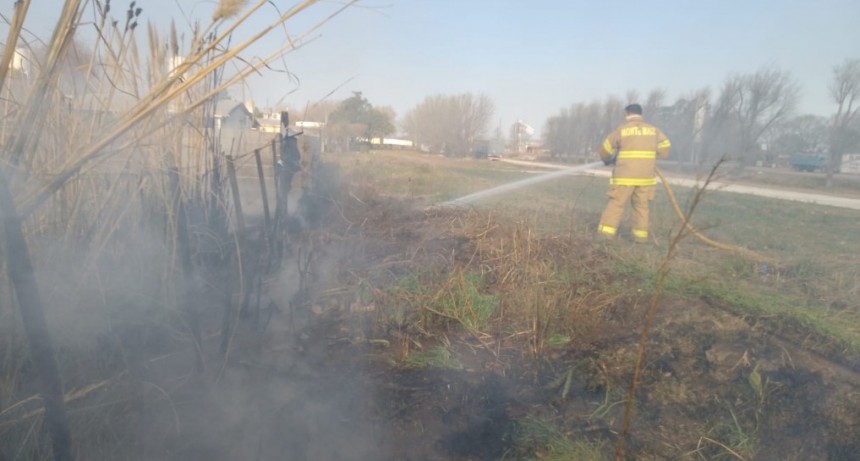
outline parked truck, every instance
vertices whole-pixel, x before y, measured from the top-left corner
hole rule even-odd
[[[826,169],[828,159],[826,155],[815,153],[799,153],[790,155],[789,161],[793,169],[797,171],[803,171],[812,172],[821,170],[822,171]]]

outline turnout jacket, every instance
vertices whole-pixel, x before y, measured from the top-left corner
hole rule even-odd
[[[645,122],[641,115],[628,115],[625,122],[608,135],[599,148],[600,159],[607,159],[617,152],[617,158],[610,184],[620,186],[649,186],[656,185],[655,168],[656,158],[664,159],[669,157],[670,141],[659,129]]]

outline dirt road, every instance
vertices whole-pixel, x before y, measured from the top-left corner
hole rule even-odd
[[[709,184],[709,189],[721,191],[746,194],[792,201],[860,210],[860,199],[851,198],[824,194],[793,191],[782,189],[734,184],[721,181],[714,181]],[[570,165],[563,165],[548,163],[514,160],[510,159],[500,159],[507,163],[525,166],[552,169],[561,169],[570,168]],[[674,186],[689,187],[701,186],[704,181],[667,175],[670,184]],[[611,173],[610,168],[601,168],[582,172],[577,172],[572,174],[609,177]]]

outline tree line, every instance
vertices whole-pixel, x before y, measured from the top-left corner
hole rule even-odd
[[[469,154],[477,143],[482,140],[495,110],[494,102],[487,96],[465,93],[457,95],[437,95],[428,97],[405,115],[400,122],[402,135],[430,151],[455,156],[463,156]],[[394,110],[388,107],[376,108],[359,92],[354,92],[353,96],[341,102],[330,110],[328,114],[315,114],[327,118],[329,143],[339,147],[349,149],[375,138],[388,136],[397,133]]]
[[[634,90],[628,91],[623,98],[612,96],[590,102],[576,102],[545,120],[542,132],[542,146],[555,159],[565,161],[593,161],[593,149],[605,135],[623,120],[623,106],[634,101],[642,103],[646,119],[660,126],[673,141],[673,160],[700,166],[710,165],[721,159],[732,159],[741,168],[758,163],[773,164],[781,153],[817,152],[828,156],[829,178],[839,169],[843,154],[860,148],[860,59],[848,59],[833,68],[829,91],[836,110],[830,118],[796,112],[800,88],[788,72],[772,66],[764,67],[752,73],[728,75],[716,93],[705,87],[691,91],[669,103],[664,89],[654,89],[643,96]],[[400,134],[431,151],[453,156],[471,155],[477,146],[501,138],[501,127],[496,128],[493,140],[487,139],[496,104],[485,94],[464,93],[456,95],[430,95],[404,115],[399,122]],[[333,107],[329,116],[329,134],[346,146],[349,139],[389,136],[396,132],[395,113],[391,108],[374,108],[360,92]],[[508,146],[521,134],[519,123],[515,123],[509,132]]]
[[[828,156],[828,179],[839,169],[844,154],[860,147],[860,119],[857,114],[860,103],[860,59],[850,59],[834,67],[829,89],[836,110],[831,118],[796,113],[800,89],[789,73],[774,67],[764,67],[752,73],[730,75],[725,80],[714,97],[707,87],[683,95],[670,104],[665,104],[665,91],[655,89],[646,96],[643,106],[645,117],[662,128],[673,141],[673,160],[698,165],[710,165],[721,159],[733,159],[740,168],[758,162],[773,164],[779,154],[818,152]],[[621,119],[623,101],[616,97],[608,97],[602,101],[572,104],[547,120],[543,132],[543,143],[553,157],[560,159],[583,160],[592,158],[591,150]],[[635,91],[630,91],[624,101],[641,100]]]

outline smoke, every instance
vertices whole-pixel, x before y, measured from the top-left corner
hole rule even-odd
[[[194,278],[184,279],[177,261],[175,245],[159,219],[143,226],[125,226],[107,242],[55,240],[45,237],[32,242],[49,323],[57,348],[67,393],[84,395],[68,402],[74,438],[82,459],[279,459],[289,454],[290,459],[338,459],[365,460],[386,459],[385,448],[376,443],[381,437],[380,428],[373,423],[369,383],[357,379],[366,363],[350,361],[343,331],[332,322],[340,313],[340,301],[314,301],[312,293],[338,276],[338,263],[344,250],[313,237],[314,230],[326,222],[328,206],[337,183],[334,171],[320,171],[314,186],[296,199],[292,217],[299,227],[299,236],[278,271],[265,276],[261,305],[275,305],[268,318],[255,324],[250,316],[238,318],[226,360],[218,351],[225,302],[241,303],[230,240],[219,242],[224,249],[219,266],[195,267]],[[205,367],[195,371],[195,347],[188,311],[196,312]],[[191,222],[194,238],[213,239],[204,222]],[[19,399],[29,392],[29,375],[21,362]],[[189,290],[191,306],[183,305],[182,290]],[[105,440],[96,434],[112,432],[112,440]],[[249,216],[258,216],[259,210],[250,206]],[[97,389],[81,393],[88,387],[103,382]]]

